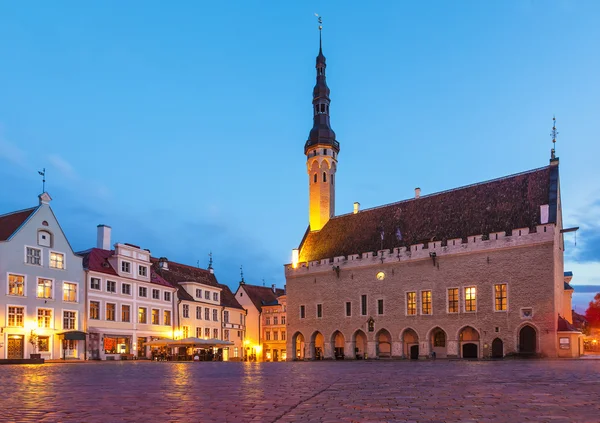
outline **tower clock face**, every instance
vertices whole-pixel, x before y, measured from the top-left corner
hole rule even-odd
[[[377,279],[380,280],[384,280],[385,278],[385,273],[383,272],[378,272],[376,276]]]

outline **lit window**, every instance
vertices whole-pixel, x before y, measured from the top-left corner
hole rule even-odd
[[[417,305],[416,292],[408,292],[407,295],[407,315],[416,315],[417,313]]]
[[[8,307],[8,327],[24,327],[24,307]]]
[[[50,255],[50,267],[53,268],[60,269],[64,269],[64,255],[59,253],[51,252]]]
[[[205,328],[204,333],[204,337],[207,339],[211,338],[210,337],[210,328]]]
[[[196,329],[196,336],[197,338],[201,338],[202,336],[202,328],[198,327]]]
[[[76,329],[76,312],[72,311],[64,311],[63,314],[63,329],[68,330],[72,330]]]
[[[164,310],[163,317],[163,321],[164,325],[168,326],[171,325],[171,311],[169,310]]]
[[[184,304],[182,308],[182,314],[184,318],[189,318],[189,306],[190,305]]]
[[[138,323],[142,324],[146,324],[147,322],[147,312],[146,308],[142,307],[139,307],[138,312]]]
[[[37,282],[37,298],[51,299],[52,297],[52,280],[39,278]]]
[[[116,315],[115,317],[116,311],[116,305],[111,303],[107,303],[106,306],[106,320],[109,321],[115,321],[116,319]]]
[[[184,338],[188,338],[189,336],[189,326],[183,326],[182,329],[182,337]]]
[[[281,331],[281,340],[284,341],[286,340],[286,333],[285,331]]]
[[[38,309],[38,327],[41,328],[51,328],[52,316],[52,310],[50,309]]]
[[[47,336],[39,336],[38,339],[38,352],[49,352],[49,337]]]
[[[422,291],[421,294],[421,314],[424,315],[431,315],[432,313],[432,292],[430,291]]]
[[[159,315],[160,311],[157,309],[152,309],[152,324],[157,325],[159,325]]]
[[[130,306],[128,305],[122,305],[121,308],[121,321],[124,322],[130,322]]]
[[[29,264],[37,265],[41,265],[41,250],[35,248],[27,247],[26,252],[26,262]]]
[[[465,311],[468,312],[476,312],[476,288],[474,287],[468,287],[466,288],[465,289]]]
[[[141,266],[140,264],[139,269],[139,271],[138,272],[140,276],[142,276],[146,277],[147,275],[147,267],[145,266]]]
[[[125,261],[122,261],[122,272],[129,273],[130,273],[130,263]]]
[[[63,301],[66,302],[77,302],[77,284],[65,282],[64,284],[63,282]]]
[[[458,313],[459,311],[459,292],[458,288],[451,288],[449,289],[448,290],[448,313]]]
[[[494,284],[495,300],[495,311],[507,311],[507,284]]]
[[[271,335],[270,337],[271,333],[270,331],[266,331],[265,335],[265,339],[268,341],[270,341]]]
[[[266,317],[265,321],[265,325],[267,326],[271,324],[270,317]]]
[[[100,303],[96,301],[90,301],[90,305],[89,318],[94,320],[98,320],[100,318],[99,313],[100,315]]]

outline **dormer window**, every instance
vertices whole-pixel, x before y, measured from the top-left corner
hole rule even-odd
[[[196,297],[198,298],[202,298],[202,289],[196,289]]]
[[[43,231],[38,231],[38,245],[46,247],[51,247],[52,245],[52,236],[48,231],[42,230]]]
[[[122,272],[129,273],[130,273],[130,263],[125,261],[122,261],[122,266],[121,264],[122,270]]]
[[[219,301],[219,297],[218,293],[213,293],[213,301],[217,302]]]
[[[210,293],[209,291],[205,291],[205,298],[206,300],[210,300]]]
[[[141,266],[140,264],[139,269],[139,275],[145,277],[147,276],[147,267],[145,266]]]

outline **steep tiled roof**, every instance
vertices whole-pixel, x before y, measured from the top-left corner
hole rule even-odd
[[[572,313],[573,325],[578,328],[581,329],[588,325],[588,321],[584,315],[578,313],[573,310]]]
[[[83,257],[83,268],[89,270],[113,276],[118,276],[117,272],[110,263],[108,259],[114,255],[114,250],[107,250],[96,248],[95,248],[76,253]],[[150,273],[150,282],[155,284],[173,288],[174,286],[155,272],[151,266]],[[136,279],[119,276],[121,278],[136,280]]]
[[[558,331],[569,331],[578,332],[580,331],[565,319],[564,318],[559,316],[558,319]]]
[[[283,289],[277,288],[273,292],[272,288],[254,285],[244,284],[243,287],[251,300],[255,306],[259,311],[262,310],[262,306],[275,302],[276,302],[278,297],[285,294],[285,292]]]
[[[227,307],[240,309],[244,309],[239,303],[230,289],[227,285],[219,284],[222,289],[221,294],[221,305]]]
[[[188,293],[180,283],[183,282],[197,282],[206,285],[221,288],[221,305],[228,307],[243,309],[243,307],[238,303],[233,294],[227,286],[219,283],[214,274],[208,270],[171,261],[167,261],[168,266],[168,270],[159,267],[159,259],[155,258],[151,258],[153,265],[153,270],[166,280],[178,288],[178,298],[188,301],[197,301],[194,297]]]
[[[0,216],[0,241],[5,241],[9,239],[21,226],[37,209],[39,207],[35,207],[27,209],[18,211],[5,214]]]
[[[486,234],[494,232],[509,231],[515,228],[531,228],[540,223],[540,205],[550,204],[549,216],[551,222],[555,222],[556,214],[551,191],[557,187],[550,180],[558,177],[558,166],[549,166],[494,180],[395,203],[333,218],[319,231],[307,233],[300,246],[299,260],[303,262],[406,246],[435,240],[444,242],[450,239],[465,238],[471,235]]]

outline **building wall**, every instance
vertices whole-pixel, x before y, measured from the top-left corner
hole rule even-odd
[[[286,295],[278,297],[278,305],[268,306],[263,306],[262,320],[263,358],[264,361],[285,361],[287,358],[287,351],[286,347],[287,339],[287,323],[286,316],[287,304]]]
[[[177,338],[196,337],[203,339],[221,339],[222,335],[221,330],[221,317],[222,307],[218,305],[189,301],[182,301],[179,305],[179,314],[180,322],[176,336]],[[189,306],[189,317],[186,318],[183,310],[185,306]],[[201,318],[197,320],[196,309],[199,306],[201,310]],[[209,319],[206,319],[206,310],[209,310]],[[188,327],[188,333],[186,337],[184,327]],[[199,335],[196,329],[202,329]],[[209,333],[206,333],[207,328]]]
[[[224,307],[223,312],[227,311],[229,314],[228,322],[223,319],[223,335],[221,339],[233,342],[233,345],[229,347],[227,360],[232,361],[241,361],[243,358],[243,350],[245,326],[245,310],[240,309],[238,308]]]
[[[522,230],[523,236],[513,230],[512,237],[500,237],[498,241],[484,241],[473,239],[475,243],[448,248],[446,253],[439,249],[435,267],[427,249],[417,245],[410,258],[386,256],[382,263],[379,256],[371,258],[367,255],[353,262],[335,259],[329,264],[312,263],[308,266],[296,269],[286,268],[288,299],[288,359],[293,358],[295,334],[301,333],[307,346],[305,358],[313,358],[314,351],[315,332],[319,331],[324,339],[324,357],[330,359],[333,355],[332,338],[337,330],[344,335],[346,358],[354,358],[353,334],[360,329],[367,335],[366,351],[369,357],[377,356],[376,334],[382,329],[389,331],[391,339],[391,356],[404,358],[409,354],[402,341],[404,331],[409,327],[417,333],[420,357],[427,356],[431,349],[432,330],[439,326],[446,334],[447,356],[461,356],[460,330],[466,326],[473,327],[479,334],[478,356],[490,355],[492,341],[499,337],[504,343],[504,354],[516,351],[519,331],[527,323],[537,330],[537,351],[548,356],[557,356],[556,323],[558,311],[555,301],[555,276],[554,225],[538,226],[537,233],[529,234],[527,229]],[[508,311],[494,312],[494,286],[498,283],[506,283],[508,288]],[[447,288],[460,288],[460,312],[456,314],[447,313]],[[477,290],[477,312],[464,312],[464,287],[475,286]],[[419,294],[423,290],[432,290],[433,315],[421,315],[421,299]],[[418,293],[418,316],[406,316],[406,294],[410,290]],[[362,294],[367,295],[368,307],[366,315],[361,315],[360,304]],[[523,318],[521,309],[530,307],[534,310],[532,318]],[[352,305],[352,317],[345,317],[345,304],[348,300]],[[384,314],[378,316],[377,303],[379,299],[384,299]],[[323,318],[316,318],[317,303],[323,306]],[[305,305],[306,318],[300,319],[300,305]],[[382,270],[386,279],[377,281],[376,274]],[[373,332],[369,331],[368,318],[373,318]],[[339,277],[331,266],[340,265]]]
[[[68,330],[64,325],[63,314],[66,310],[76,312],[75,330],[84,330],[84,307],[85,301],[83,280],[82,259],[74,254],[68,242],[48,204],[42,204],[37,211],[13,237],[10,241],[0,242],[0,325],[3,329],[0,335],[0,358],[7,358],[10,337],[23,337],[24,345],[24,357],[29,359],[29,354],[34,353],[34,348],[29,342],[32,329],[40,337],[49,337],[49,351],[38,351],[45,359],[57,359],[63,356],[62,343],[57,334]],[[9,274],[23,275],[25,279],[24,296],[8,295],[8,280]],[[22,327],[9,327],[8,310],[9,306],[21,306],[25,308],[24,322]],[[52,298],[37,298],[37,278],[46,278],[52,281]],[[41,250],[41,265],[26,264],[26,245]],[[47,309],[52,310],[50,329],[38,327],[38,309]],[[67,357],[80,359],[84,357],[84,341],[75,341],[74,348],[66,351]],[[76,301],[65,301],[63,286],[65,282],[77,284]],[[50,268],[50,252],[64,253],[64,269]],[[51,247],[38,245],[38,230],[51,233]],[[47,222],[47,227],[42,223]]]
[[[89,353],[90,358],[99,359],[111,359],[120,360],[123,349],[119,347],[114,354],[105,349],[105,337],[127,338],[129,346],[125,348],[127,353],[142,358],[150,356],[150,348],[143,346],[140,338],[144,338],[148,341],[160,338],[173,338],[176,319],[174,313],[175,289],[151,283],[97,272],[89,271],[86,275],[87,293],[87,329],[90,338]],[[115,321],[107,320],[107,304],[115,304]],[[91,317],[91,302],[98,302],[100,313],[97,320]],[[122,305],[130,305],[130,322],[122,320]],[[147,308],[146,324],[139,323],[139,307]],[[159,324],[152,324],[152,309],[159,310]],[[107,281],[116,282],[116,292],[107,292]],[[128,295],[123,293],[123,284],[130,284],[132,294]],[[100,280],[100,289],[92,289],[92,278]],[[145,287],[147,291],[147,297],[139,297],[139,287]],[[170,322],[165,323],[165,311],[170,311]],[[154,299],[152,295],[153,290],[159,290],[159,299]],[[170,293],[170,298],[165,300],[165,292]]]
[[[244,285],[243,284],[238,287],[235,296],[238,302],[247,312],[245,319],[245,334],[244,345],[245,351],[248,355],[255,354],[259,357],[262,356],[262,346],[260,328],[261,324],[260,320],[261,318],[261,314],[249,297],[244,289]]]

